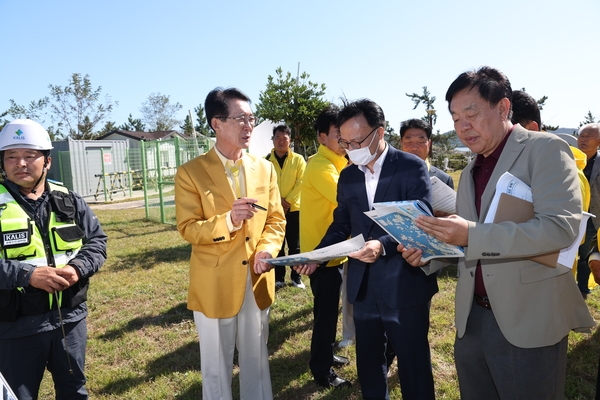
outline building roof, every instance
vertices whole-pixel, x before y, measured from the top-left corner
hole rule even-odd
[[[140,131],[131,131],[123,130],[117,129],[119,130],[114,130],[96,139],[99,140],[109,140],[111,135],[120,135],[126,137],[130,139],[139,141],[144,140],[146,141],[153,140],[170,139],[176,136],[182,137],[186,137],[186,135],[183,135],[175,130],[165,131],[146,132]]]

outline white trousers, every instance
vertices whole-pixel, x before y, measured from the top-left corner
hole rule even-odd
[[[353,305],[348,302],[347,295],[347,282],[348,264],[348,260],[343,264],[342,279],[341,291],[342,305],[342,322],[343,340],[350,340],[355,341],[355,329],[353,315]]]
[[[203,313],[195,311],[193,313],[199,337],[201,361],[202,385],[203,400],[232,400],[232,381],[234,350],[237,346],[238,352],[240,387],[240,400],[269,400],[273,399],[268,357],[267,343],[268,335],[269,308],[261,311],[258,307],[253,294],[250,273],[248,273],[245,296],[241,310],[237,315],[231,318],[207,318]]]

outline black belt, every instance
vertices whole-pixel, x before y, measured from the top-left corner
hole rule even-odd
[[[474,301],[480,306],[488,310],[491,310],[491,305],[489,301],[489,298],[484,296],[480,296],[476,294],[474,294]]]

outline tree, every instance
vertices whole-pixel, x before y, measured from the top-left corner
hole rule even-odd
[[[386,127],[385,131],[384,136],[385,141],[391,145],[397,148],[400,148],[400,135],[396,134],[394,129],[389,122],[390,121],[386,121]]]
[[[100,137],[105,135],[115,130],[119,129],[116,125],[116,123],[112,121],[107,121],[102,129],[98,132],[98,136]]]
[[[444,165],[444,158],[453,158],[456,156],[452,153],[456,147],[456,144],[459,140],[456,134],[456,131],[452,130],[443,134],[438,133],[432,136],[432,153],[431,160],[434,165],[441,167]]]
[[[542,123],[542,125],[541,130],[544,131],[552,132],[558,130],[559,128],[559,126],[553,126],[548,124]]]
[[[196,124],[194,128],[197,133],[207,137],[214,136],[214,134],[208,125],[202,105],[197,106],[199,107],[194,108],[197,117],[196,120]],[[180,127],[183,132],[188,135],[192,135],[192,126],[189,115],[186,115],[184,122]]]
[[[113,102],[107,94],[104,98],[104,103],[100,102],[102,87],[93,88],[88,75],[83,76],[79,73],[73,73],[68,84],[63,87],[56,85],[49,84],[51,101],[50,108],[52,112],[51,117],[53,121],[58,123],[57,133],[62,128],[66,129],[67,133],[72,139],[80,140],[93,139],[99,135],[93,133],[95,126],[107,118],[118,102]]]
[[[210,136],[214,136],[214,133],[210,127],[206,119],[205,115],[205,111],[201,103],[198,107],[194,108],[197,117],[196,120],[196,124],[195,128],[196,132],[208,137]]]
[[[426,108],[426,115],[421,119],[429,123],[429,124],[433,129],[433,127],[437,121],[437,113],[433,105],[437,97],[431,95],[426,86],[421,88],[423,89],[423,94],[420,95],[416,93],[410,94],[406,93],[405,95],[410,98],[415,104],[412,110],[414,110],[422,103]]]
[[[580,127],[587,124],[596,122],[595,118],[591,111],[588,111],[587,115],[584,117],[584,121],[580,122],[579,127]]]
[[[573,133],[576,136],[578,136],[579,132],[579,128],[580,128],[584,125],[591,123],[596,123],[595,118],[591,111],[588,111],[583,121],[579,123],[578,129],[574,130]]]
[[[189,115],[186,115],[183,125],[180,126],[180,128],[185,135],[192,136],[193,134],[192,123],[191,123]]]
[[[121,125],[118,129],[129,131],[133,131],[144,132],[145,130],[145,126],[142,122],[141,119],[135,119],[133,118],[131,113],[130,112],[127,122]]]
[[[548,96],[544,96],[541,98],[536,100],[539,110],[541,111],[545,105],[546,100],[547,102]],[[523,86],[523,88],[521,88],[521,91],[526,92],[526,90]],[[559,127],[555,128],[558,129],[558,128]]]
[[[31,101],[28,106],[24,106],[17,104],[12,98],[9,101],[11,105],[9,109],[0,114],[0,125],[0,130],[10,121],[2,117],[9,116],[13,119],[31,119],[45,126],[46,119],[48,115],[48,111],[47,110],[49,102],[49,97],[45,97],[37,101]],[[52,141],[53,141],[62,136],[59,130],[52,126],[47,126],[47,130]]]
[[[294,136],[295,148],[298,152],[306,152],[298,150],[302,149],[314,140],[315,134],[313,128],[314,122],[319,113],[330,103],[323,99],[326,88],[325,84],[318,84],[308,80],[309,74],[304,72],[294,79],[289,71],[284,77],[281,66],[276,71],[276,77],[269,75],[265,90],[259,94],[259,102],[256,106],[256,113],[259,119],[267,119],[276,122],[284,121],[289,126]]]
[[[31,101],[27,107],[19,105],[12,99],[9,100],[11,106],[5,113],[5,115],[10,115],[14,119],[30,119],[42,124],[45,122],[45,115],[47,115],[46,108],[49,103],[49,97],[45,97],[37,101]]]
[[[171,130],[175,127],[182,124],[181,120],[176,118],[176,114],[182,107],[181,103],[172,104],[170,101],[170,96],[159,93],[151,93],[140,109],[142,116],[142,120],[150,131],[167,131]]]
[[[37,101],[31,101],[27,107],[18,104],[12,99],[9,100],[11,107],[6,111],[0,115],[2,117],[8,115],[13,119],[20,119],[24,118],[31,119],[43,125],[45,125],[47,115],[48,115],[47,109],[49,102],[49,97],[45,97]],[[46,128],[51,140],[53,141],[63,137],[60,127],[55,127],[51,125]],[[5,119],[0,122],[0,128],[2,128],[10,121]]]

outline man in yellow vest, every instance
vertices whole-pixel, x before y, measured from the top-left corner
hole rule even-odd
[[[87,330],[86,323],[87,309],[86,302],[89,279],[105,262],[107,238],[94,214],[82,198],[65,187],[45,180],[51,164],[50,150],[52,146],[48,133],[41,125],[26,118],[9,122],[0,133],[0,162],[4,180],[0,187],[0,371],[19,399],[36,399],[46,367],[52,375],[57,399],[88,399],[84,371]]]
[[[277,181],[281,197],[281,203],[285,213],[286,225],[285,240],[277,257],[284,256],[286,244],[288,249],[288,255],[298,254],[300,250],[299,234],[300,230],[299,225],[301,181],[306,167],[306,162],[300,154],[293,152],[290,147],[291,141],[291,129],[285,125],[279,125],[273,128],[273,141],[274,147],[271,152],[266,158],[274,165],[277,176]],[[275,266],[276,288],[285,287],[285,266]],[[295,270],[291,269],[291,277],[292,285],[301,289],[306,288],[299,275]]]
[[[302,253],[314,250],[325,234],[333,219],[333,212],[337,205],[337,185],[340,173],[348,162],[345,156],[345,151],[339,144],[339,128],[336,120],[340,110],[332,104],[318,115],[315,125],[319,147],[317,153],[310,159],[303,176],[301,194],[302,199],[300,217],[300,248]],[[332,367],[350,363],[347,358],[334,354],[334,348],[340,298],[340,291],[343,285],[342,270],[346,257],[341,257],[322,264],[309,275],[312,293],[314,297],[313,308],[313,326],[309,367],[316,383],[321,386],[339,388],[350,387],[351,383],[336,374]]]

